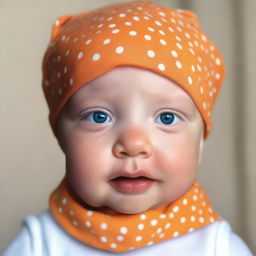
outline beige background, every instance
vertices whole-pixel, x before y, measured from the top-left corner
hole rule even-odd
[[[0,240],[0,251],[19,230],[22,219],[29,214],[36,214],[43,210],[47,207],[48,195],[57,184],[64,173],[64,158],[49,127],[47,117],[48,112],[40,86],[41,78],[41,60],[50,36],[51,25],[57,17],[67,14],[80,12],[99,7],[103,5],[121,1],[105,0],[92,1],[88,0],[45,0],[41,1],[31,0],[0,0],[0,98]],[[256,190],[255,186],[256,146],[256,118],[255,83],[256,73],[255,69],[256,49],[256,0],[160,0],[155,2],[171,7],[184,8],[194,10],[200,18],[203,28],[223,53],[226,62],[228,73],[214,113],[214,129],[206,144],[203,162],[199,175],[202,182],[219,213],[231,223],[234,229],[250,246],[256,253]]]

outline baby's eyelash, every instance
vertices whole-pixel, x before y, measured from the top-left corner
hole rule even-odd
[[[84,120],[85,120],[92,123],[100,124],[110,122],[111,120],[110,116],[106,113],[102,111],[91,111],[91,112],[84,114],[81,119]]]
[[[155,120],[159,123],[165,125],[173,125],[177,123],[182,120],[174,113],[169,111],[165,111],[167,112],[160,113]]]

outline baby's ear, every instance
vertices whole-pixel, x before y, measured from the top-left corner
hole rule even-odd
[[[54,24],[52,28],[51,40],[54,40],[57,36],[63,27],[70,19],[74,17],[74,15],[69,15],[67,16],[63,16],[57,19]]]

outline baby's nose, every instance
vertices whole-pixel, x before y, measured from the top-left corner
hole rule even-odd
[[[120,158],[131,157],[135,157],[139,156],[144,158],[148,158],[152,153],[152,146],[150,141],[147,135],[142,130],[136,129],[131,129],[129,130],[124,131],[126,132],[121,133],[113,147],[113,153],[116,157]]]

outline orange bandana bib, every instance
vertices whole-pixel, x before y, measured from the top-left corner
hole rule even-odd
[[[186,194],[171,204],[148,210],[138,214],[124,214],[116,212],[112,210],[102,211],[93,210],[84,208],[78,201],[66,179],[64,179],[54,192],[50,195],[50,206],[53,216],[63,229],[73,237],[86,244],[104,250],[115,252],[123,252],[142,247],[174,238],[203,227],[221,219],[213,209],[208,199],[206,194],[197,181]]]

